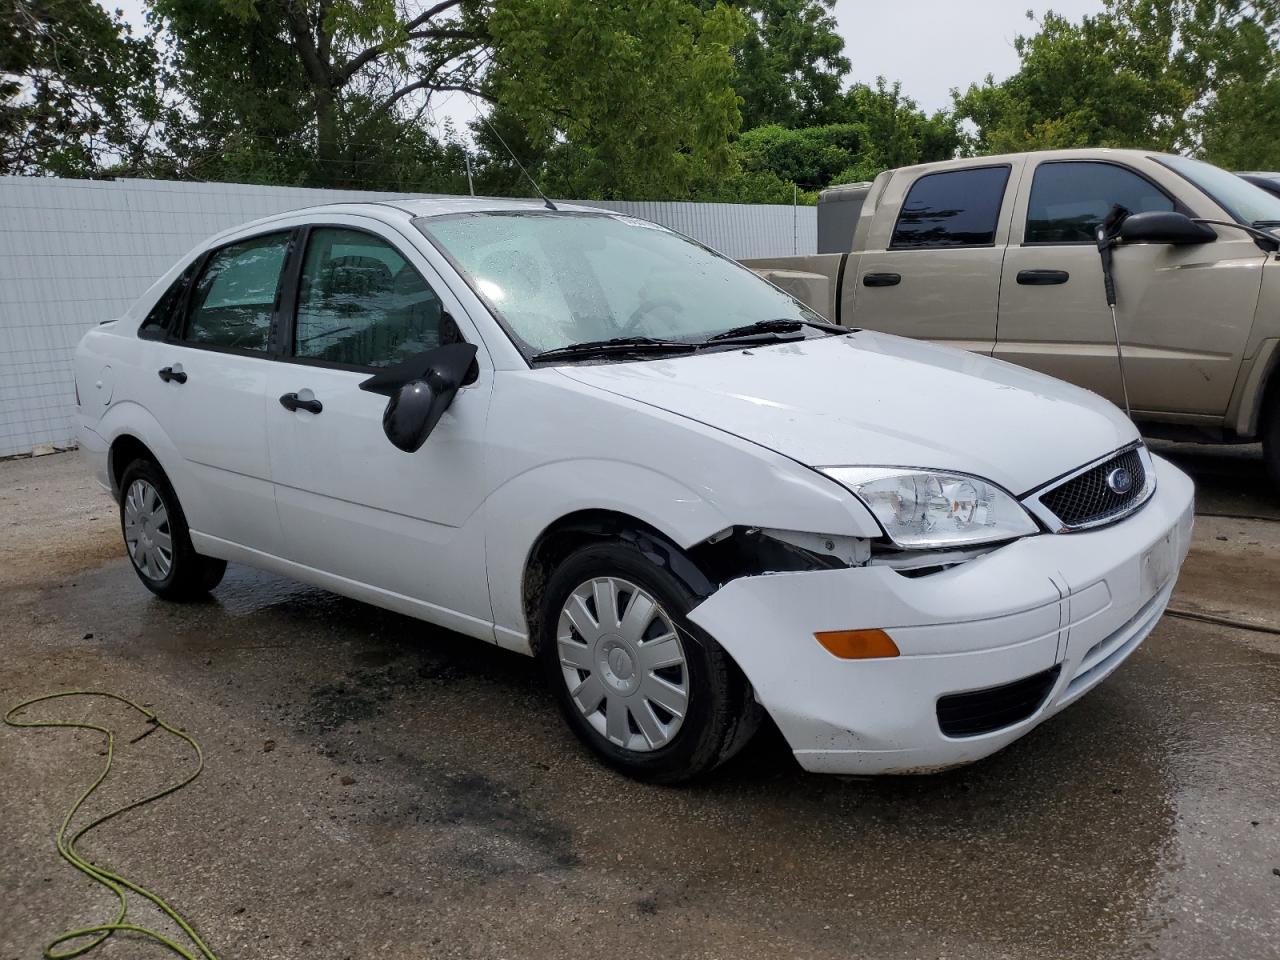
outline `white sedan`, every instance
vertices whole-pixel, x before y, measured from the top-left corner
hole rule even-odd
[[[126,550],[143,584],[164,599],[183,600],[215,588],[229,560],[254,565],[540,658],[571,729],[602,758],[636,777],[671,782],[706,773],[741,748],[767,712],[807,770],[854,774],[928,771],[976,760],[1008,744],[1083,694],[1118,666],[1151,631],[1167,603],[1191,534],[1193,485],[1178,469],[1148,453],[1131,423],[1102,398],[1000,361],[832,325],[746,269],[667,229],[607,212],[510,201],[438,200],[332,205],[271,217],[225,233],[185,257],[127,313],[86,334],[75,357],[80,443],[119,502]]]

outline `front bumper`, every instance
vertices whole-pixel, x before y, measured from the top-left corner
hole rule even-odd
[[[1157,491],[1141,510],[1112,526],[1086,532],[1026,538],[941,573],[911,579],[882,566],[756,576],[732,581],[693,609],[689,618],[716,638],[740,666],[802,764],[809,771],[848,774],[921,773],[971,762],[996,752],[1078,698],[1112,672],[1151,631],[1166,606],[1190,542],[1194,493],[1190,479],[1169,463],[1154,457]],[[946,737],[939,726],[936,701],[947,695],[996,687],[1055,668],[1059,671],[1043,702],[1024,719],[995,731],[967,737]],[[828,653],[813,637],[815,631],[883,628],[893,637],[902,655],[892,659],[841,660]]]

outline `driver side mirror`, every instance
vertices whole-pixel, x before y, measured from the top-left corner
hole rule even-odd
[[[454,343],[429,350],[362,382],[359,388],[389,397],[382,419],[384,432],[392,444],[402,451],[413,453],[420,449],[452,402],[458,390],[467,379],[475,360],[477,348],[474,344]]]
[[[1198,223],[1181,213],[1169,211],[1150,211],[1129,215],[1121,224],[1119,236],[1122,241],[1128,243],[1152,243],[1182,245],[1206,243],[1217,239],[1217,233],[1206,224]]]

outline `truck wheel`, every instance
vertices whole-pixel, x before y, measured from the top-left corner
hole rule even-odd
[[[140,459],[132,462],[124,471],[120,486],[121,525],[127,553],[137,575],[149,590],[166,600],[183,601],[203,597],[221,581],[227,562],[198,554],[192,545],[186,520],[176,496],[163,471],[149,460]]]
[[[1274,492],[1280,493],[1280,380],[1271,387],[1268,407],[1264,412],[1264,420],[1262,434],[1262,440],[1264,457],[1272,483]]]
[[[685,618],[697,600],[678,579],[646,558],[634,545],[619,542],[583,546],[562,562],[549,579],[542,598],[539,655],[565,719],[578,737],[606,762],[636,779],[662,783],[683,782],[707,773],[736,753],[755,730],[761,712],[744,677],[719,645]]]

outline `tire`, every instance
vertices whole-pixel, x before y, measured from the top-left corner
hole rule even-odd
[[[197,554],[191,542],[187,522],[176,495],[162,470],[148,459],[138,459],[129,464],[123,473],[120,485],[120,501],[121,529],[129,559],[143,585],[165,600],[186,601],[204,597],[222,580],[227,562]]]
[[[583,546],[568,556],[550,576],[541,599],[537,652],[566,722],[578,737],[606,763],[636,779],[658,783],[679,783],[705,775],[746,745],[763,714],[740,670],[713,639],[687,620],[687,613],[699,601],[683,583],[628,542],[605,542]],[[611,605],[618,613],[610,623],[608,612]]]
[[[1268,398],[1268,404],[1263,413],[1262,439],[1264,458],[1272,484],[1273,492],[1280,494],[1280,381],[1273,381]]]

